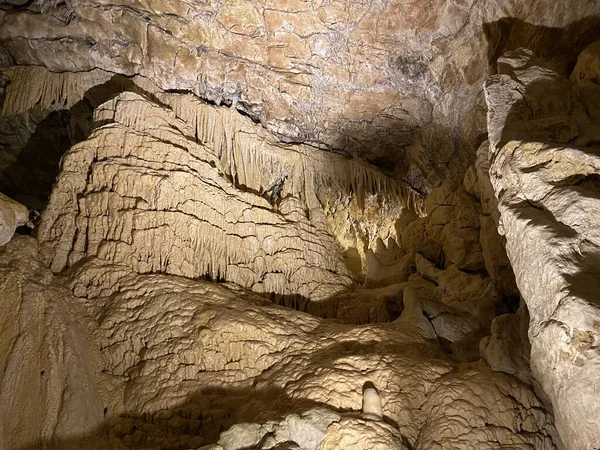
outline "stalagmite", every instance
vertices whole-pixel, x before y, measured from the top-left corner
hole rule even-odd
[[[379,420],[383,418],[380,395],[376,388],[370,383],[366,383],[363,389],[363,399],[362,412],[365,417],[374,419]]]

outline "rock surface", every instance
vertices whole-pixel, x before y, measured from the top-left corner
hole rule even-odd
[[[72,148],[63,160],[62,169],[38,234],[51,256],[50,268],[57,272],[91,255],[113,263],[129,265],[139,273],[163,272],[195,278],[208,275],[213,279],[224,279],[266,294],[274,293],[318,300],[334,294],[350,282],[347,271],[327,230],[308,215],[306,206],[295,197],[283,198],[275,211],[266,200],[255,194],[241,192],[217,171],[218,157],[212,148],[196,143],[194,131],[173,114],[135,94],[124,93],[95,111],[95,121],[100,125],[87,140]],[[254,168],[246,167],[248,174]]]
[[[25,225],[29,220],[29,210],[24,206],[1,193],[0,194],[0,247],[10,241],[17,227]]]
[[[449,448],[598,449],[598,421],[600,232],[597,221],[600,211],[600,60],[597,40],[600,27],[597,0],[511,2],[506,0],[325,2],[245,0],[127,2],[0,0],[0,189],[25,207],[0,195],[0,447],[10,449],[130,448],[275,449],[445,449]],[[27,218],[27,208],[45,210],[33,238],[12,235]],[[485,100],[489,109],[485,142]]]
[[[402,316],[392,323],[357,326],[344,325],[268,304],[263,299],[233,286],[158,274],[141,275],[93,257],[69,272],[67,278],[54,277],[37,259],[37,244],[29,237],[18,237],[0,250],[2,307],[10,313],[3,316],[3,329],[23,337],[2,348],[3,361],[10,361],[2,375],[3,394],[11,407],[0,412],[4,430],[15,430],[15,419],[20,421],[20,433],[1,433],[5,448],[21,448],[41,439],[49,446],[65,445],[77,448],[88,438],[96,437],[99,448],[196,448],[219,441],[221,448],[274,448],[363,449],[366,441],[370,448],[507,448],[555,449],[551,419],[530,389],[512,377],[492,371],[481,364],[458,364],[448,359],[436,340],[427,338],[413,318]],[[369,381],[379,390],[384,421],[361,417],[363,386]],[[12,414],[24,401],[25,387],[39,386],[41,395],[28,398],[28,407]],[[46,313],[33,321],[27,305]],[[15,376],[21,389],[4,389],[14,385]],[[25,371],[20,370],[24,360],[31,368]],[[40,427],[23,426],[36,422]]]
[[[518,286],[530,313],[531,372],[553,403],[559,433],[568,449],[597,449],[600,424],[595,418],[600,412],[599,391],[600,355],[598,351],[600,340],[600,308],[598,302],[600,287],[600,226],[598,220],[600,212],[600,159],[598,155],[599,141],[591,134],[593,123],[585,108],[577,99],[576,93],[580,75],[574,76],[575,88],[546,61],[536,58],[526,49],[507,54],[498,61],[500,74],[489,78],[485,87],[489,109],[488,120],[491,164],[490,175],[494,190],[499,200],[500,226],[506,238],[508,255],[515,273]],[[587,63],[596,45],[583,54],[576,73],[583,74],[581,66],[592,67]]]
[[[84,72],[99,68],[115,74],[141,75],[157,83],[162,89],[192,92],[205,100],[232,106],[250,115],[286,141],[309,142],[362,155],[394,171],[416,186],[428,191],[444,180],[461,176],[485,130],[485,107],[480,89],[498,55],[524,45],[534,45],[538,54],[557,56],[565,53],[572,62],[587,44],[598,38],[598,3],[594,0],[512,2],[492,0],[445,1],[437,0],[412,2],[371,0],[358,3],[346,0],[326,2],[245,0],[191,3],[186,1],[114,2],[71,0],[64,2],[3,3],[0,13],[1,65],[39,65],[56,72]]]

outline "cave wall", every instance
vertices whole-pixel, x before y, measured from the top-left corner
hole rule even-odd
[[[531,369],[533,376],[553,404],[558,429],[567,448],[596,449],[600,432],[598,417],[599,323],[600,313],[599,235],[600,191],[598,181],[600,166],[598,155],[600,140],[598,114],[600,52],[596,43],[583,52],[569,80],[551,62],[535,57],[531,51],[523,49],[505,55],[497,61],[499,74],[489,78],[484,87],[489,108],[488,121],[490,144],[490,177],[497,197],[500,216],[500,230],[506,238],[507,252],[516,276],[517,284],[530,312]]]
[[[202,2],[88,3],[73,0],[64,2],[3,2],[0,6],[0,145],[0,189],[33,209],[45,209],[34,239],[17,236],[0,250],[2,325],[2,444],[8,448],[186,448],[207,445],[214,450],[300,445],[304,448],[396,448],[400,449],[469,448],[594,449],[597,443],[598,305],[598,147],[600,137],[597,45],[586,49],[568,80],[577,55],[598,34],[597,2],[396,2]],[[3,196],[0,200],[0,234],[5,243],[28,220],[26,208]],[[369,383],[378,387],[381,407],[361,409]],[[270,201],[264,192],[285,174],[281,199]]]

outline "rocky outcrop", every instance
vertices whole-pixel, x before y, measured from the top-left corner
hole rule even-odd
[[[434,187],[442,180],[462,176],[485,129],[485,109],[480,85],[489,74],[489,65],[504,51],[531,43],[539,54],[576,56],[598,31],[598,4],[593,0],[512,2],[495,0],[456,2],[433,0],[429,2],[334,1],[315,4],[301,1],[218,1],[198,4],[181,1],[123,2],[110,3],[85,0],[62,2],[4,2],[0,11],[0,63],[5,67],[12,64],[44,66],[55,72],[88,72],[98,68],[116,74],[145,76],[165,90],[188,91],[212,102],[230,105],[248,114],[284,140],[313,143],[365,156],[397,173],[425,191]]]
[[[213,279],[229,280],[258,292],[300,296],[307,299],[323,299],[349,284],[347,272],[327,231],[308,215],[304,203],[292,196],[281,200],[276,209],[266,200],[252,192],[240,192],[233,183],[222,176],[216,167],[217,157],[208,147],[195,142],[194,131],[173,114],[135,94],[126,93],[96,110],[94,120],[99,126],[88,139],[70,150],[62,162],[62,171],[37,234],[50,254],[52,270],[59,271],[91,255],[113,263],[128,265],[139,273],[160,272],[195,278],[208,275]]]
[[[0,411],[0,447],[7,449],[27,449],[40,447],[105,449],[108,445],[106,434],[102,432],[106,418],[101,394],[103,383],[98,349],[90,335],[80,307],[64,284],[58,283],[50,271],[39,262],[38,249],[35,240],[29,237],[17,236],[0,250],[0,298],[2,313],[0,317],[0,401],[3,406]]]
[[[15,399],[3,405],[24,405],[25,387],[41,386],[41,395],[28,398],[27,408],[11,416],[11,408],[2,410],[4,446],[42,441],[47,447],[80,448],[86,437],[96,436],[100,448],[196,448],[218,442],[223,449],[275,447],[363,449],[366,442],[389,448],[437,449],[471,447],[499,449],[509,446],[545,450],[555,449],[551,419],[530,389],[512,377],[492,371],[481,364],[463,364],[450,361],[437,341],[430,338],[417,319],[422,312],[407,308],[394,323],[348,326],[276,306],[232,284],[219,284],[161,274],[140,275],[126,268],[91,257],[68,272],[66,278],[55,277],[39,262],[36,242],[29,237],[17,237],[0,250],[2,309],[15,312],[3,316],[3,330],[14,330],[19,336],[13,345],[0,347],[5,369],[2,373],[3,394]],[[362,415],[363,394],[371,383],[379,391],[382,420],[375,414]],[[21,426],[18,440],[13,420],[18,416],[23,424],[40,423],[41,427]],[[406,304],[420,300],[409,292],[404,295]],[[60,402],[48,401],[45,395],[64,399]],[[41,314],[32,316],[28,305]]]
[[[598,447],[600,405],[598,401],[600,360],[598,349],[600,341],[599,273],[600,235],[598,220],[600,212],[600,169],[598,123],[593,104],[599,97],[586,95],[582,92],[598,92],[598,73],[592,74],[598,47],[596,43],[583,54],[572,77],[574,86],[550,63],[535,57],[528,49],[509,53],[498,61],[499,74],[488,79],[485,89],[489,109],[488,118],[491,163],[490,176],[498,201],[501,232],[505,235],[508,255],[514,269],[518,286],[530,313],[531,369],[534,377],[552,402],[560,435],[566,446],[573,449],[593,449]]]
[[[0,192],[0,235],[0,448],[231,449],[446,449],[450,448],[597,449],[598,423],[600,231],[596,219],[600,211],[600,62],[598,43],[581,52],[600,30],[597,0],[511,2],[484,0],[412,2],[370,0],[366,2],[178,1],[129,2],[0,0]],[[27,219],[28,209],[45,209],[32,238],[13,234]],[[485,99],[488,106],[488,142],[485,138]],[[561,438],[555,433],[553,407]]]
[[[0,193],[0,247],[10,241],[17,227],[25,225],[29,222],[29,212],[27,208],[19,203]]]

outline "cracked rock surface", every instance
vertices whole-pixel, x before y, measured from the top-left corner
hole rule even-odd
[[[520,45],[535,44],[537,53],[554,56],[565,52],[573,62],[586,45],[598,38],[597,1],[587,0],[513,2],[492,0],[362,1],[247,0],[190,2],[157,0],[125,2],[113,1],[72,0],[24,3],[11,1],[0,3],[1,65],[40,65],[56,72],[83,72],[98,68],[117,74],[145,76],[166,90],[189,91],[209,101],[231,105],[248,114],[286,141],[313,143],[361,155],[390,169],[425,191],[442,181],[462,175],[485,128],[485,108],[481,88],[497,56]]]

